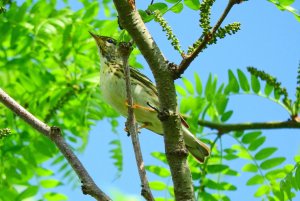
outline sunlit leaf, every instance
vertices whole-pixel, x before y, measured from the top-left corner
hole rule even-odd
[[[152,166],[145,166],[146,170],[147,170],[161,177],[169,177],[171,174],[169,170],[163,167],[156,166],[150,165]]]
[[[258,160],[262,160],[267,158],[273,154],[277,149],[276,147],[267,147],[269,148],[264,148],[259,151],[259,152],[255,154],[255,159]]]
[[[294,0],[278,0],[279,3],[284,6],[290,5],[294,3],[296,1]]]
[[[45,188],[53,188],[58,186],[62,184],[61,182],[55,179],[46,179],[48,180],[44,180],[40,181],[41,186]]]
[[[258,137],[262,134],[261,133],[260,131],[253,131],[255,132],[250,132],[243,135],[242,140],[243,143],[248,144],[252,142]]]
[[[269,96],[273,90],[273,86],[270,85],[266,83],[265,87],[264,92],[266,95],[267,96]]]
[[[260,186],[257,190],[254,195],[256,197],[260,197],[269,193],[270,191],[270,186],[266,185],[261,185],[263,186]]]
[[[244,165],[242,169],[242,171],[247,172],[257,172],[258,170],[257,166],[251,163],[247,163],[249,164]]]
[[[167,4],[159,2],[151,4],[148,8],[151,12],[152,11],[158,10],[163,13],[164,12],[168,9],[168,8]]]
[[[260,83],[257,77],[253,75],[251,75],[251,84],[253,92],[258,93],[259,93],[260,89]]]
[[[248,80],[245,74],[239,69],[237,71],[240,84],[241,88],[246,92],[249,92],[250,90],[250,88]]]
[[[277,166],[281,164],[285,161],[285,158],[283,157],[275,157],[277,158],[268,159],[264,161],[260,164],[260,167],[265,170],[268,169],[270,169]]]
[[[182,3],[177,3],[179,4],[174,4],[176,5],[172,6],[170,10],[175,13],[179,13],[183,10],[183,6],[184,7]]]
[[[35,196],[38,192],[39,187],[37,186],[30,186],[27,188],[19,194],[16,200],[26,200],[24,199],[29,198]]]
[[[182,80],[185,87],[189,93],[189,94],[193,95],[194,93],[194,89],[193,85],[188,79],[183,77]]]
[[[165,0],[166,2],[171,3],[173,4],[178,2],[180,0]]]
[[[249,150],[252,151],[256,150],[258,148],[265,142],[266,138],[265,136],[260,136],[262,137],[259,137],[252,142],[250,144],[248,147]]]
[[[200,4],[199,0],[184,0],[184,4],[188,7],[193,10],[199,10]]]
[[[228,111],[222,114],[221,119],[222,122],[227,122],[225,121],[229,120],[233,113],[233,111],[231,110]]]
[[[194,77],[196,86],[196,90],[198,94],[198,95],[202,95],[202,83],[200,78],[198,74],[196,73],[194,73]]]
[[[222,164],[211,164],[213,165],[208,165],[207,168],[208,172],[212,174],[223,172],[225,170],[229,168],[229,166]]]
[[[259,175],[255,175],[249,179],[246,184],[247,185],[252,186],[250,185],[254,185],[263,184],[264,183],[264,179],[263,176]]]
[[[68,197],[62,194],[58,193],[50,192],[48,192],[43,195],[46,200],[51,201],[61,201],[68,200]]]
[[[185,90],[182,86],[178,85],[175,86],[177,92],[182,96],[186,96],[187,94]]]
[[[159,191],[164,190],[168,187],[167,186],[164,182],[158,181],[153,181],[149,182],[149,185],[151,189]]]
[[[158,152],[152,152],[151,155],[155,158],[165,163],[168,163],[166,157],[164,153]]]
[[[225,90],[228,94],[229,92],[238,93],[239,91],[239,84],[236,77],[235,76],[231,70],[228,70],[228,84]]]

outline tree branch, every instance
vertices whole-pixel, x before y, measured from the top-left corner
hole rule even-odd
[[[25,121],[31,126],[48,138],[56,145],[72,167],[78,176],[82,183],[82,190],[84,194],[88,194],[98,200],[105,201],[109,201],[111,200],[95,183],[82,164],[73,152],[72,150],[67,144],[61,134],[61,130],[56,127],[50,127],[38,119],[20,105],[4,91],[0,87],[0,101],[17,115]]]
[[[131,92],[130,68],[128,65],[128,59],[130,54],[132,50],[132,45],[129,43],[121,43],[120,46],[119,50],[122,56],[125,75],[126,86],[126,90],[128,106],[128,116],[126,124],[126,128],[127,128],[131,137],[135,155],[137,165],[140,178],[142,185],[142,189],[141,194],[146,200],[150,201],[154,201],[154,198],[150,189],[143,160],[141,149],[139,141],[138,130],[137,125],[134,114],[132,93]]]
[[[182,75],[191,63],[199,54],[206,46],[210,40],[211,40],[218,29],[221,25],[224,20],[227,16],[230,11],[235,4],[238,4],[242,2],[241,0],[229,0],[229,1],[224,11],[215,25],[208,34],[204,35],[204,39],[203,40],[197,48],[189,55],[188,55],[182,60],[177,69],[174,73],[174,78],[177,79]]]
[[[176,93],[174,83],[173,74],[169,71],[167,63],[163,55],[150,34],[137,11],[131,1],[123,0],[114,0],[114,3],[119,15],[119,21],[122,27],[126,29],[132,37],[146,60],[150,67],[155,79],[158,92],[158,96],[160,105],[160,111],[167,111],[168,117],[162,121],[164,133],[164,137],[166,156],[169,163],[173,181],[174,183],[174,191],[176,200],[194,200],[193,184],[191,178],[191,174],[186,161],[187,156],[182,134],[180,133],[181,127],[181,122],[179,116],[176,112],[177,110]]]
[[[250,123],[252,122],[247,123],[227,124],[212,122],[204,120],[198,120],[198,124],[204,127],[208,127],[209,128],[218,130],[219,135],[220,134],[224,134],[233,131],[251,130],[258,129],[284,129],[300,128],[300,123],[296,121],[292,120],[290,120],[279,122],[258,122]]]

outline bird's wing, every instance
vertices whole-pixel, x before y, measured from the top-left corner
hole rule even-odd
[[[146,87],[145,88],[145,89],[149,88],[150,90],[149,92],[154,96],[156,96],[158,100],[158,93],[156,87],[153,83],[148,77],[141,73],[137,70],[133,68],[130,68],[130,74],[133,78],[137,80]]]
[[[150,79],[146,76],[138,71],[138,70],[131,67],[130,68],[130,75],[137,80],[143,84],[145,89],[149,88],[151,90],[150,93],[155,97],[153,97],[157,102],[158,104],[158,93],[156,87]],[[180,118],[183,125],[187,128],[189,128],[189,127],[188,123],[187,123],[182,115],[180,115]]]

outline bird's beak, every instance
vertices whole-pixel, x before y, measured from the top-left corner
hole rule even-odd
[[[101,36],[95,34],[89,31],[90,35],[94,38],[98,46],[98,48],[99,46],[101,50],[101,47],[105,46],[104,45],[104,41],[101,37]]]
[[[97,36],[97,35],[89,31],[88,31],[92,37],[96,40]]]

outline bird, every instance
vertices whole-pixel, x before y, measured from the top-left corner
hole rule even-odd
[[[89,32],[94,39],[99,49],[100,61],[100,86],[103,100],[124,117],[128,117],[128,108],[126,91],[125,72],[123,64],[123,58],[120,52],[120,43],[116,40],[107,36],[102,36]],[[134,105],[134,113],[136,120],[142,127],[160,135],[164,135],[162,124],[157,115],[157,111],[152,108],[159,108],[158,92],[155,85],[150,79],[133,67],[129,66],[130,70],[130,76],[132,96]],[[210,154],[210,148],[189,131],[186,124],[182,122],[182,129],[184,142],[186,147],[189,152],[199,163],[203,163]]]

